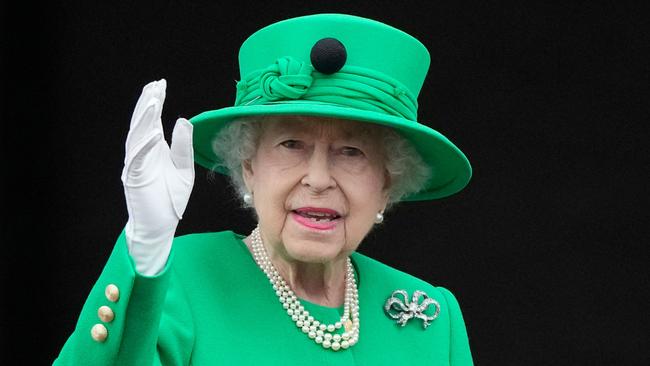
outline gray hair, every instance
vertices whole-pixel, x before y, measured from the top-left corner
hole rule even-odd
[[[390,179],[389,196],[386,211],[404,197],[421,190],[432,174],[431,168],[426,164],[410,142],[391,128],[379,125],[372,125],[377,128],[369,128],[368,131],[383,147],[385,159],[385,169]],[[262,122],[266,116],[259,117],[241,117],[232,121],[216,134],[211,143],[213,152],[222,160],[213,166],[208,175],[213,175],[216,168],[229,170],[230,183],[236,192],[243,207],[251,207],[243,201],[244,194],[248,193],[243,177],[241,165],[243,161],[251,159],[255,155],[262,130]]]

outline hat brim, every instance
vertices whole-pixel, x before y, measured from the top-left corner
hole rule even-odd
[[[211,171],[219,159],[212,150],[211,144],[214,137],[226,124],[240,117],[270,115],[303,115],[329,117],[361,121],[391,127],[412,143],[422,158],[433,169],[433,174],[422,190],[403,198],[402,201],[413,201],[439,199],[457,193],[467,185],[472,175],[471,165],[463,152],[444,136],[430,127],[395,116],[324,103],[301,100],[287,100],[256,105],[229,107],[204,112],[190,119],[193,129],[194,161]],[[227,175],[227,171],[214,169],[218,172]]]

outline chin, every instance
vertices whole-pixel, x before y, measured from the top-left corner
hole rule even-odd
[[[294,222],[289,221],[285,225],[281,234],[284,250],[291,259],[307,263],[325,263],[336,259],[345,247],[345,243],[344,224],[331,231],[322,231],[306,228]]]
[[[309,240],[297,240],[288,240],[284,242],[284,248],[289,257],[294,260],[306,263],[326,263],[334,260],[341,255],[343,245],[330,243],[325,243]]]

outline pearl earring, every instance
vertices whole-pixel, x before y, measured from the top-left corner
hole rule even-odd
[[[384,215],[380,212],[379,212],[376,214],[375,223],[378,224],[382,223],[384,219]]]
[[[251,194],[249,193],[245,193],[243,196],[243,200],[246,204],[251,205],[252,205],[253,201],[253,198]]]

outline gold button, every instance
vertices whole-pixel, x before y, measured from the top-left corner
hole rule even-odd
[[[117,302],[119,298],[119,290],[117,286],[113,284],[109,284],[106,288],[105,290],[105,294],[107,299],[112,302]]]
[[[98,310],[98,317],[104,322],[111,322],[114,318],[114,313],[110,307],[106,306],[101,306]]]
[[[96,324],[92,327],[91,332],[91,336],[95,341],[100,342],[104,342],[108,336],[108,332],[105,326],[101,324]]]

